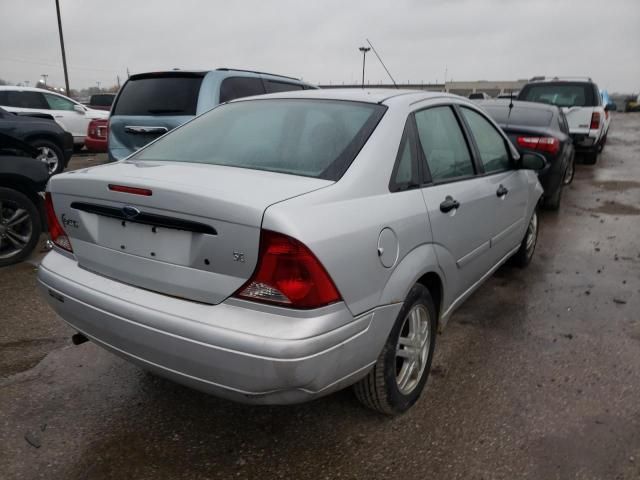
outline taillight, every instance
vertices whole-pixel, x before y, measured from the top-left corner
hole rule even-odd
[[[61,248],[70,252],[73,251],[70,240],[62,226],[59,222],[55,213],[50,192],[46,192],[45,197],[45,207],[50,236],[52,242]]]
[[[541,151],[549,153],[554,154],[558,153],[560,146],[559,140],[554,137],[538,137],[522,136],[518,137],[516,141],[519,147],[527,149]]]
[[[601,116],[599,112],[593,112],[591,118],[590,129],[598,129],[600,125]]]
[[[237,291],[235,295],[242,298],[255,301],[277,304],[283,306],[302,309],[309,309],[321,307],[340,300],[340,295],[332,280],[322,265],[312,252],[302,243],[288,236],[271,231],[263,230],[261,235],[259,255],[256,269],[252,277]]]

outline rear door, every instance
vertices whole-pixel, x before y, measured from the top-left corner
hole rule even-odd
[[[50,93],[43,93],[44,96],[51,113],[58,124],[65,130],[73,135],[75,139],[82,139],[86,136],[89,120],[86,116],[86,112],[79,112],[74,109],[75,105],[73,102],[63,97]]]
[[[193,118],[196,114],[200,90],[204,74],[189,72],[161,72],[163,73],[134,75],[125,84],[113,105],[109,125],[109,155],[112,160],[119,160],[129,155],[165,133]]]
[[[499,132],[497,127],[478,111],[461,106],[460,111],[472,138],[480,163],[479,165],[487,188],[492,192],[491,201],[487,206],[491,217],[486,220],[493,224],[490,244],[492,264],[498,262],[520,244],[526,223],[524,216],[526,212],[528,197],[528,184],[523,170],[514,169],[506,138]]]
[[[443,105],[420,110],[414,114],[425,185],[422,191],[428,212],[434,240],[438,247],[438,259],[457,298],[462,295],[492,267],[489,251],[492,232],[493,206],[495,202],[495,192],[483,177],[477,175],[470,146],[466,140],[457,114],[451,105]]]

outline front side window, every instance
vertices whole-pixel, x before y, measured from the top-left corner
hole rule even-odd
[[[489,173],[503,171],[510,168],[510,158],[504,138],[498,132],[490,122],[478,113],[467,108],[462,108],[461,110],[475,140],[485,172]]]
[[[216,108],[172,132],[135,155],[133,160],[174,161],[212,164],[293,174],[333,180],[339,179],[349,166],[368,138],[387,108],[377,104],[340,101],[290,99],[271,99],[267,100],[249,100],[229,103]]]
[[[51,110],[57,110],[72,111],[74,108],[74,103],[62,97],[56,95],[50,94],[44,94],[46,100],[48,105]]]
[[[223,80],[220,89],[220,103],[224,103],[239,98],[264,94],[265,90],[262,79],[254,77],[230,77]]]
[[[422,110],[415,113],[415,117],[419,140],[433,182],[438,182],[473,175],[474,170],[470,153],[462,132],[451,107],[445,106]]]

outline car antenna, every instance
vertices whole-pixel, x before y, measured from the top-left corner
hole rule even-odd
[[[372,44],[369,39],[366,39],[371,48],[378,59],[389,76],[395,87],[397,89],[399,88],[397,84],[389,71],[379,55]]]

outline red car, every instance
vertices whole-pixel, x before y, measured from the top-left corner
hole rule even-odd
[[[96,153],[102,153],[107,152],[108,128],[108,120],[104,119],[94,119],[89,124],[87,134],[85,138],[85,145],[88,151]]]

